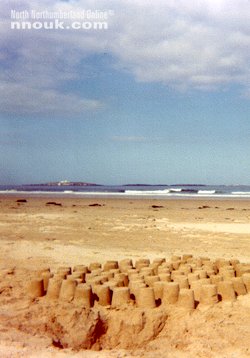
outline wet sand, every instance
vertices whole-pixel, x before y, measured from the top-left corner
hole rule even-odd
[[[53,346],[48,338],[41,337],[37,331],[20,328],[20,322],[6,324],[6,315],[15,316],[16,312],[24,311],[27,316],[29,311],[26,300],[22,298],[24,290],[22,283],[25,276],[30,276],[34,272],[48,266],[53,270],[59,266],[83,264],[88,265],[92,262],[98,262],[102,264],[108,260],[148,258],[152,260],[159,257],[169,258],[174,255],[191,254],[196,257],[222,258],[229,259],[236,258],[245,263],[250,263],[250,200],[148,200],[89,198],[45,198],[5,195],[0,197],[0,234],[1,246],[0,259],[2,271],[0,297],[2,305],[0,320],[0,352],[3,357],[13,356],[38,357],[52,356],[107,357],[152,357],[156,355],[160,357],[185,357],[191,354],[195,357],[246,356],[250,355],[249,313],[246,314],[244,307],[248,306],[249,294],[245,295],[244,304],[228,308],[218,307],[222,318],[218,320],[217,311],[195,314],[191,317],[184,315],[182,320],[178,320],[175,315],[169,318],[170,322],[177,319],[179,323],[178,328],[164,335],[154,345],[154,340],[143,349],[125,351],[120,345],[111,351],[87,352],[78,352],[66,351]],[[199,331],[199,321],[205,327],[203,337]],[[213,335],[212,331],[219,321],[223,322],[216,328],[217,336]],[[188,331],[182,341],[178,335],[183,333],[187,328]],[[6,274],[6,270],[15,269],[15,274]],[[220,344],[220,332],[224,339],[224,344]],[[241,317],[242,313],[246,318],[243,323]],[[28,202],[16,202],[25,198]],[[42,353],[36,353],[39,346]],[[164,339],[169,340],[167,346]]]

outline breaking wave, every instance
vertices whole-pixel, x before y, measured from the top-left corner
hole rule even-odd
[[[27,195],[44,196],[57,196],[100,197],[138,197],[164,198],[170,197],[201,198],[250,198],[250,186],[220,186],[190,185],[186,185],[166,186],[158,185],[152,186],[140,185],[133,185],[133,187],[127,185],[121,186],[111,186],[87,187],[76,186],[67,188],[59,187],[52,187],[42,185],[44,186],[33,186],[26,188],[23,186],[18,188],[4,187],[0,187],[0,195],[19,195],[23,194]]]

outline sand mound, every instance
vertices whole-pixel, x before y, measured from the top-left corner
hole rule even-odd
[[[150,341],[157,337],[165,325],[166,319],[166,312],[152,312],[133,309],[129,311],[113,312],[77,310],[61,309],[59,313],[58,311],[48,320],[47,327],[51,333],[54,345],[64,348],[72,348],[76,350],[85,349],[92,349],[96,350],[103,349],[122,348],[131,349],[142,347]]]

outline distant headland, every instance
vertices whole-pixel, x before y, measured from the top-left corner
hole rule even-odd
[[[52,182],[36,184],[27,184],[25,185],[32,186],[66,186],[103,186],[100,184],[85,182],[74,182],[66,180],[61,180],[63,181]],[[23,186],[25,186],[24,184]]]
[[[106,186],[102,184],[98,184],[90,182],[79,181],[75,182],[75,181],[62,180],[60,181],[41,183],[24,184],[21,186],[79,186],[85,186],[83,187],[90,186]],[[207,186],[204,184],[158,184],[134,183],[131,183],[127,184],[122,184],[117,186],[124,187],[153,187],[157,186],[158,187],[164,187],[169,186],[174,187],[178,187],[182,186],[187,187],[192,187]],[[107,186],[111,186],[113,185],[109,185]]]

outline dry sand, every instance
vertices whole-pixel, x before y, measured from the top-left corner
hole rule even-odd
[[[175,357],[250,357],[250,294],[238,298],[234,303],[226,304],[222,302],[211,308],[189,312],[173,308],[163,312],[160,307],[155,309],[151,313],[134,308],[117,310],[94,308],[86,318],[86,312],[73,309],[71,304],[60,305],[48,303],[44,298],[32,300],[27,296],[27,283],[41,269],[48,266],[53,270],[60,266],[88,265],[92,262],[103,263],[108,260],[148,258],[152,260],[156,258],[189,253],[195,256],[206,256],[212,259],[221,258],[229,259],[236,258],[245,263],[250,263],[250,201],[210,200],[150,200],[57,198],[48,198],[26,197],[27,203],[17,203],[17,199],[24,199],[24,196],[0,196],[0,237],[1,241],[0,264],[1,271],[0,292],[0,357]],[[105,317],[108,327],[108,333],[104,335],[98,344],[93,344],[91,348],[100,350],[71,350],[79,346],[69,344],[69,348],[56,347],[51,332],[56,317],[61,317],[67,324],[68,330],[60,334],[77,336],[77,332],[86,330],[86,321],[97,322],[99,316]],[[62,205],[46,205],[50,200]],[[81,325],[76,317],[82,317]],[[99,206],[89,206],[98,202]]]

